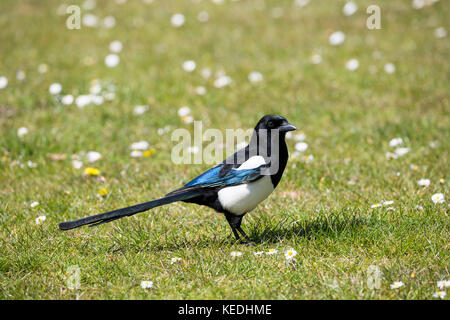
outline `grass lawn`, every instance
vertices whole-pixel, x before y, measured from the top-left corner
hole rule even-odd
[[[1,0],[0,5],[0,78],[0,138],[0,299],[434,299],[438,281],[450,278],[449,160],[450,118],[449,1],[440,1],[415,10],[411,1],[357,1],[358,10],[349,17],[342,13],[346,1],[313,1],[301,8],[293,0],[189,1],[98,1],[92,10],[82,1]],[[288,142],[291,156],[279,188],[263,203],[244,218],[243,228],[256,243],[252,248],[237,244],[224,217],[207,208],[183,203],[172,204],[94,228],[85,227],[65,232],[58,230],[58,223],[155,199],[178,187],[211,166],[207,164],[173,164],[170,153],[176,144],[170,134],[179,127],[193,131],[193,124],[177,114],[182,106],[189,106],[193,119],[203,121],[203,127],[222,130],[253,127],[263,114],[280,114],[296,125],[309,147],[303,152],[294,152],[301,137],[294,135]],[[98,26],[69,30],[61,3],[80,5],[86,22],[98,20]],[[381,30],[368,30],[366,8],[373,3],[381,7]],[[110,42],[121,41],[120,62],[116,67],[105,66],[105,57],[111,54]],[[144,140],[149,142],[152,155],[132,158],[130,144]],[[344,43],[331,45],[328,37],[338,31],[345,33]],[[70,289],[67,284],[74,277],[73,268],[79,268],[80,288]],[[175,12],[184,14],[185,23],[176,28],[170,21]],[[283,253],[291,247],[298,252],[294,262],[287,263]],[[102,158],[90,164],[86,158],[89,151],[99,152]],[[97,96],[95,102],[81,107],[85,93]],[[252,83],[247,77],[255,70],[263,76],[262,81]],[[195,60],[195,71],[185,72],[182,62]],[[90,166],[101,171],[98,176],[86,176],[83,171]],[[52,83],[62,84],[62,91],[55,95],[48,90]],[[431,197],[442,192],[446,202],[434,204]],[[76,101],[65,105],[60,97],[72,94]],[[135,106],[149,106],[143,114],[135,114]],[[142,289],[140,283],[153,280],[153,288]],[[221,80],[226,74],[232,82],[220,88]],[[430,179],[429,187],[418,185],[419,179]],[[402,144],[389,146],[393,138],[402,138]],[[402,281],[401,287],[391,290],[391,283]],[[253,254],[277,249],[277,254]],[[233,258],[232,251],[240,251],[243,255]],[[35,223],[39,216],[47,217],[42,223]],[[107,195],[99,196],[100,189],[106,189]],[[172,264],[174,256],[182,259]]]

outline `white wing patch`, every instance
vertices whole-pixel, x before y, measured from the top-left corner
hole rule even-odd
[[[262,166],[261,165],[267,164],[262,156],[253,156],[246,161],[240,166],[235,170],[252,169]]]
[[[268,197],[274,189],[270,176],[265,176],[255,181],[247,184],[244,184],[224,188],[218,191],[218,198],[223,208],[224,208],[231,213],[238,215],[246,213],[254,209],[257,205]],[[238,168],[235,170],[252,169],[265,164],[265,159],[261,156],[254,156],[245,162]]]

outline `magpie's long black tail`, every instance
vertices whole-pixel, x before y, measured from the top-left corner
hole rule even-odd
[[[76,228],[85,225],[95,226],[128,216],[129,216],[145,211],[149,210],[156,207],[178,201],[186,200],[194,197],[198,195],[198,193],[192,190],[186,190],[173,194],[169,194],[162,198],[140,204],[96,215],[75,220],[71,221],[63,222],[59,224],[59,230],[68,230]]]

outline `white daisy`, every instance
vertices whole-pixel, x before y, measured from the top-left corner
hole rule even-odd
[[[278,250],[276,249],[271,248],[272,249],[268,249],[270,250],[264,254],[268,255],[272,255],[278,253]]]
[[[30,206],[32,208],[33,208],[39,205],[39,202],[35,201],[31,203]]]
[[[137,150],[133,150],[130,154],[131,157],[136,158],[141,157],[142,155],[142,151]]]
[[[413,0],[412,3],[412,7],[415,9],[422,9],[425,5],[425,0]]]
[[[146,105],[139,105],[134,108],[133,113],[136,115],[141,115],[147,111],[149,107]]]
[[[256,256],[259,256],[264,254],[264,251],[259,251],[252,253]]]
[[[433,148],[437,148],[439,145],[439,141],[430,141],[429,144],[430,147]]]
[[[444,195],[443,193],[437,193],[433,195],[432,194],[431,200],[432,200],[434,204],[441,204],[445,202]]]
[[[99,19],[96,15],[89,13],[83,15],[82,20],[83,25],[87,27],[95,27],[98,25]]]
[[[404,283],[400,281],[396,282],[395,282],[392,284],[390,286],[391,289],[396,289],[401,287],[404,286]]]
[[[183,62],[182,66],[185,71],[188,72],[192,72],[194,71],[196,67],[196,63],[192,60],[188,60],[184,62]]]
[[[95,95],[101,94],[102,88],[100,81],[97,79],[95,79],[91,81],[90,89],[89,90],[90,94]]]
[[[47,72],[48,70],[48,65],[46,64],[40,64],[38,67],[38,72],[42,74]]]
[[[446,295],[446,292],[444,291],[438,291],[434,293],[433,296],[435,298],[439,298],[444,299]]]
[[[253,83],[261,82],[263,80],[263,76],[260,72],[256,71],[252,71],[248,76],[248,80]]]
[[[191,109],[187,106],[185,106],[178,109],[178,114],[180,117],[184,117],[190,114],[191,113]]]
[[[385,158],[392,159],[397,159],[398,157],[398,155],[394,153],[388,152],[386,152],[385,156],[387,157]]]
[[[396,69],[394,64],[390,63],[388,63],[384,65],[384,71],[389,74],[390,74],[394,73]]]
[[[92,163],[96,161],[101,159],[102,157],[100,153],[95,151],[90,151],[86,154],[87,160],[91,163]]]
[[[242,256],[242,252],[236,251],[232,251],[231,254],[232,257],[237,257]]]
[[[131,149],[134,150],[139,150],[144,151],[149,149],[150,145],[147,141],[138,141],[140,142],[135,142],[131,144]]]
[[[420,186],[422,186],[426,187],[430,185],[430,180],[428,179],[421,179],[416,183]]]
[[[387,206],[392,204],[395,202],[393,201],[385,201],[381,204],[383,204],[383,206]]]
[[[201,74],[203,78],[208,79],[210,78],[212,73],[211,71],[212,70],[208,68],[204,68],[201,70]]]
[[[72,160],[72,164],[73,168],[78,169],[80,169],[83,165],[84,164],[80,161],[75,159],[76,160]]]
[[[394,153],[398,156],[399,156],[399,157],[404,155],[408,153],[411,150],[408,148],[403,147],[395,149]]]
[[[5,76],[1,76],[0,79],[0,89],[2,89],[6,88],[7,84],[8,84],[8,80]]]
[[[158,128],[157,132],[159,135],[163,135],[165,133],[170,131],[170,127],[168,126],[166,126],[162,128]]]
[[[201,95],[205,95],[206,93],[206,88],[202,86],[199,86],[195,88],[195,90],[196,94]]]
[[[403,143],[403,139],[399,137],[400,138],[394,138],[390,140],[389,145],[390,147],[394,147],[399,145]]]
[[[46,216],[45,215],[41,215],[43,216],[40,216],[35,219],[35,223],[38,225],[42,223],[46,220]]]
[[[310,163],[314,160],[314,156],[311,154],[309,155],[304,157],[303,160],[305,163]]]
[[[443,38],[447,36],[447,32],[445,28],[443,27],[438,27],[440,28],[435,29],[434,34],[436,38]]]
[[[118,40],[114,40],[116,41],[113,41],[109,44],[109,48],[111,52],[118,53],[122,51],[123,47],[122,42]]]
[[[217,88],[221,88],[229,85],[232,81],[230,77],[225,75],[220,75],[214,82],[214,86]]]
[[[116,25],[116,21],[115,17],[111,16],[106,16],[102,21],[102,25],[103,27],[108,29],[112,28]]]
[[[99,95],[90,95],[90,101],[96,105],[100,105],[103,104],[104,100],[104,97]]]
[[[62,90],[62,85],[59,83],[54,83],[49,86],[49,93],[53,95],[55,95],[59,94]]]
[[[194,120],[195,119],[191,116],[189,115],[187,116],[186,116],[182,118],[183,122],[186,122],[184,123],[189,124],[193,122]]]
[[[110,54],[105,57],[105,63],[107,67],[111,68],[115,67],[119,64],[120,60],[119,56],[116,54]]]
[[[79,95],[75,100],[75,104],[76,104],[78,108],[82,108],[88,105],[92,102],[91,97],[90,95]]]
[[[377,208],[382,206],[382,204],[381,203],[377,203],[373,205],[371,205],[371,208]]]
[[[353,71],[356,70],[359,66],[359,61],[356,59],[352,59],[348,61],[347,61],[346,65],[346,69],[351,70],[349,71]]]
[[[291,248],[286,251],[285,252],[285,256],[286,260],[290,260],[294,259],[297,254],[297,251]]]
[[[144,289],[148,289],[153,287],[153,281],[142,281],[140,284],[141,288]]]
[[[171,22],[172,26],[177,27],[181,27],[185,22],[185,18],[183,14],[177,13],[178,14],[174,14],[171,18]]]
[[[307,150],[308,146],[308,144],[304,142],[299,142],[295,144],[295,150],[300,151],[298,152],[303,152]]]
[[[182,258],[178,257],[175,257],[171,258],[171,264],[173,264],[177,262],[182,260]]]
[[[28,162],[27,160],[27,166],[30,168],[34,168],[38,166],[38,164],[33,162],[29,160]]]
[[[25,80],[26,76],[25,72],[21,70],[18,70],[16,74],[16,79],[20,81],[21,81]],[[1,88],[1,84],[0,86]]]
[[[445,288],[449,287],[450,285],[450,280],[440,280],[442,281],[438,281],[437,284],[438,288],[442,289]]]
[[[17,131],[17,135],[20,137],[22,137],[28,134],[29,132],[28,128],[24,127],[20,127]]]
[[[334,46],[339,45],[343,43],[345,39],[345,35],[342,31],[339,31],[332,33],[329,38],[329,43]]]
[[[344,15],[349,16],[353,15],[357,10],[357,6],[353,1],[349,1],[344,5],[343,10]]]
[[[65,105],[70,105],[74,102],[74,98],[73,95],[69,94],[68,95],[64,95],[61,99],[61,102]]]

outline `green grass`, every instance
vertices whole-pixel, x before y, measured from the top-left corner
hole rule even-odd
[[[370,31],[365,27],[366,7],[374,1],[358,1],[359,11],[348,18],[341,13],[345,1],[313,1],[302,9],[293,6],[293,1],[258,1],[227,1],[221,5],[206,1],[159,1],[146,5],[136,0],[120,6],[113,1],[99,0],[93,12],[101,18],[112,14],[118,23],[111,29],[82,27],[79,31],[65,28],[65,17],[56,14],[60,1],[26,1],[2,0],[0,6],[0,76],[7,76],[9,83],[0,95],[0,299],[432,299],[437,280],[450,279],[448,195],[450,131],[449,60],[449,37],[436,38],[433,31],[440,26],[449,31],[450,2],[440,1],[419,11],[412,8],[411,1],[380,1],[382,29]],[[204,128],[232,129],[253,127],[262,115],[272,113],[283,115],[305,133],[312,162],[292,157],[280,185],[268,200],[244,218],[243,227],[256,242],[255,248],[236,244],[224,217],[205,208],[180,202],[95,228],[82,228],[67,232],[58,231],[57,223],[158,198],[206,169],[209,165],[175,165],[171,160],[171,132],[157,135],[158,127],[193,128],[178,118],[177,109],[188,104],[195,119],[203,121]],[[117,87],[115,99],[98,106],[64,106],[48,93],[50,83],[61,82],[64,94],[87,94],[92,79],[111,82]],[[105,181],[83,177],[83,170],[73,169],[70,156],[92,150],[102,153],[102,159],[90,165],[100,169]],[[214,72],[223,69],[234,80],[230,86],[220,89],[213,87],[213,79],[203,79],[200,71],[207,66]],[[107,68],[103,62],[112,40],[121,40],[124,46],[117,68]],[[390,139],[401,136],[411,152],[395,160],[386,160]],[[157,152],[150,157],[130,158],[130,143],[146,139]],[[67,269],[76,264],[81,270],[80,290],[66,288]],[[377,266],[383,274],[380,289],[371,290],[367,284],[369,266]],[[344,44],[334,47],[328,43],[329,34],[340,29],[347,35]],[[170,16],[182,11],[187,21],[180,29],[170,26]],[[295,265],[286,265],[283,252],[290,247],[298,251]],[[265,80],[254,85],[246,77],[253,69],[262,73]],[[191,59],[197,63],[196,71],[187,74],[181,67],[183,61]],[[386,211],[386,207],[371,209],[371,204],[392,199],[394,211]],[[354,72],[345,69],[346,61],[357,57],[361,66]],[[135,105],[149,104],[149,111],[139,117],[132,113]],[[430,197],[439,192],[447,197],[447,203],[434,205]],[[278,248],[277,255],[255,257],[252,252]],[[196,17],[201,10],[209,12],[209,21],[201,24]],[[385,63],[394,63],[397,72],[389,75],[382,70]],[[317,65],[310,63],[312,54],[320,53],[324,61]],[[142,290],[141,280],[155,281],[152,289]],[[16,129],[28,126],[29,134],[19,139]],[[274,19],[272,14],[275,7],[283,8],[282,18]],[[66,154],[66,160],[53,161],[48,154]],[[194,93],[195,86],[204,86],[208,92],[203,96]],[[423,177],[432,181],[426,189],[416,184]],[[395,291],[389,288],[394,281],[403,281],[405,285]],[[48,64],[48,73],[40,74],[37,70],[40,63]],[[15,79],[18,69],[27,73],[24,82]],[[96,196],[100,188],[108,188],[109,194],[103,198]],[[48,217],[40,226],[34,223],[39,214]],[[28,160],[38,163],[36,169],[25,166]],[[242,257],[232,258],[231,251],[242,251]],[[170,258],[180,256],[182,261],[171,265]],[[295,142],[290,139],[288,148],[293,152]],[[32,201],[38,201],[41,205],[31,208]]]

